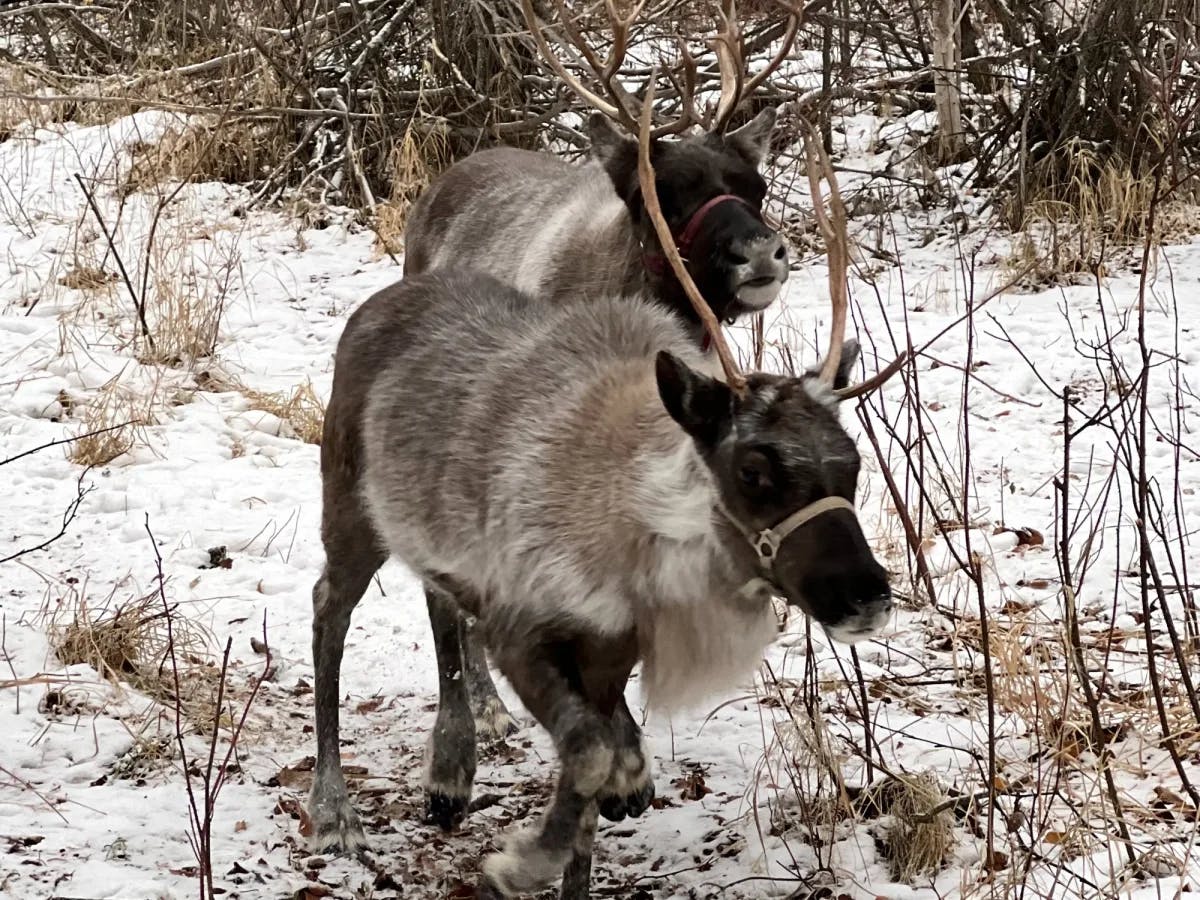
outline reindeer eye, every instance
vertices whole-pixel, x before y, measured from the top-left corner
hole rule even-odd
[[[774,484],[771,463],[765,454],[759,451],[750,451],[742,461],[737,471],[737,478],[744,490],[749,494],[758,495],[773,488]]]

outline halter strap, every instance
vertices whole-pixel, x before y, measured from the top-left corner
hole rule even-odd
[[[816,517],[830,511],[838,509],[854,510],[854,505],[842,497],[830,496],[818,500],[795,511],[776,525],[756,532],[747,528],[726,510],[721,506],[722,513],[748,540],[758,556],[760,563],[768,573],[772,570],[777,553],[784,540],[799,527]]]
[[[726,202],[737,202],[749,208],[757,217],[762,218],[744,198],[732,194],[719,194],[700,206],[689,218],[682,231],[675,236],[676,247],[682,258],[686,261],[692,245],[698,235],[704,220],[713,209]],[[653,274],[660,276],[667,274],[669,270],[665,254],[644,252],[642,256],[644,267]]]
[[[676,239],[676,245],[682,257],[686,259],[705,217],[717,206],[727,202],[738,202],[745,206],[750,207],[749,203],[739,196],[731,194],[721,194],[714,197],[705,203],[694,212],[687,222],[683,231]]]

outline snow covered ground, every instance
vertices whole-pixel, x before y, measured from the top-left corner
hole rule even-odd
[[[310,589],[320,567],[318,450],[278,417],[255,407],[255,393],[290,392],[310,381],[318,396],[328,396],[334,347],[347,314],[373,291],[399,278],[399,268],[347,214],[316,223],[279,212],[245,211],[246,190],[212,183],[132,193],[121,190],[138,144],[157,140],[171,120],[147,112],[106,126],[18,132],[0,145],[0,460],[85,431],[89,406],[103,397],[146,418],[129,451],[86,472],[56,445],[0,466],[0,559],[54,537],[83,486],[77,513],[59,540],[0,566],[0,897],[178,898],[196,893],[184,778],[178,762],[143,751],[175,724],[143,693],[56,658],[51,640],[81,609],[111,610],[156,591],[156,541],[170,603],[211,635],[210,655],[232,638],[230,687],[235,707],[264,667],[264,620],[272,670],[248,716],[235,769],[216,802],[213,853],[216,881],[229,897],[467,897],[480,854],[539,811],[553,776],[553,752],[535,725],[482,753],[475,793],[486,797],[457,834],[443,836],[420,823],[420,760],[437,701],[432,647],[418,586],[400,566],[389,563],[355,614],[342,673],[344,763],[359,767],[354,794],[375,846],[373,865],[308,855],[300,831],[311,739]],[[600,826],[594,894],[629,898],[808,896],[914,898],[985,896],[1173,897],[1200,884],[1193,846],[1196,812],[1161,741],[1148,683],[1137,560],[1130,485],[1121,475],[1105,493],[1122,441],[1115,431],[1089,428],[1076,438],[1068,481],[1079,527],[1071,549],[1091,567],[1077,601],[1089,667],[1107,672],[1100,711],[1110,734],[1111,772],[1138,865],[1130,866],[1096,756],[1077,737],[1090,721],[1062,652],[1063,586],[1055,556],[1056,484],[1063,474],[1063,406],[1053,392],[1071,384],[1079,404],[1072,426],[1130,389],[1085,347],[1107,328],[1113,353],[1137,370],[1137,272],[1068,287],[1003,292],[976,313],[968,343],[966,306],[1012,279],[1010,239],[985,232],[971,217],[980,199],[965,197],[966,235],[904,206],[888,218],[879,245],[900,257],[901,267],[867,254],[855,283],[856,328],[883,363],[910,333],[916,346],[946,330],[909,375],[888,385],[867,416],[918,525],[935,593],[903,602],[888,638],[858,647],[857,661],[794,618],[754,683],[712,710],[646,725],[662,807],[635,821]],[[1200,371],[1186,308],[1200,281],[1200,244],[1169,247],[1151,269],[1146,341],[1167,357],[1150,381],[1152,423],[1181,439],[1151,439],[1148,468],[1163,490],[1170,530],[1196,520],[1200,459],[1188,445],[1189,387]],[[933,772],[942,789],[983,800],[944,805],[955,837],[937,873],[899,884],[886,858],[896,817],[869,804],[839,805],[835,773],[852,793],[864,784],[862,695],[872,724],[874,775]],[[215,356],[194,366],[159,365],[138,332],[132,301],[74,174],[90,188],[137,291],[148,255],[152,333],[162,309],[222,305]],[[823,259],[808,257],[795,272],[767,333],[809,364],[827,320]],[[853,409],[846,410],[867,461],[861,488],[864,525],[906,592],[915,591],[903,533],[877,459]],[[989,732],[979,611],[988,609],[995,717],[994,816],[987,801]],[[1183,772],[1200,781],[1195,719],[1176,735]],[[1171,689],[1181,680],[1156,612],[1153,655]],[[1167,574],[1172,608],[1183,630],[1187,569]],[[904,460],[904,444],[925,458],[927,503]],[[965,550],[979,565],[980,593],[954,560]],[[800,700],[805,681],[821,688],[812,720]],[[1170,694],[1168,716],[1179,723],[1183,694]],[[934,515],[966,525],[939,536]],[[213,566],[209,550],[221,546],[228,563]],[[149,757],[141,770],[131,764],[131,749]]]

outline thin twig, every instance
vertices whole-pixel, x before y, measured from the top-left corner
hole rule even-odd
[[[155,343],[147,323],[144,305],[144,297],[139,297],[135,289],[115,244],[114,238],[105,222],[92,193],[88,189],[79,173],[74,173],[73,177],[77,181],[84,196],[105,237],[116,262],[125,285],[137,312],[143,335],[146,339],[152,352],[155,351]]]

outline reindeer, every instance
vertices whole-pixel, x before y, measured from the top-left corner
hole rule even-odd
[[[564,66],[547,42],[529,0],[522,0],[525,19],[545,59],[568,86],[597,110],[587,120],[591,162],[575,166],[552,154],[509,148],[482,150],[453,165],[425,191],[414,206],[405,231],[405,276],[474,260],[494,276],[538,298],[558,303],[584,297],[648,293],[691,322],[700,339],[699,320],[665,258],[642,202],[636,170],[637,143],[613,128],[612,121],[637,134],[636,104],[615,77],[625,58],[630,29],[640,13],[642,2],[621,17],[613,0],[605,0],[613,41],[603,64],[573,25],[560,0],[563,27],[611,100],[590,90]],[[664,142],[703,121],[694,103],[695,63],[686,53],[680,82],[682,113],[672,121],[652,129],[652,157],[665,216],[688,270],[719,320],[730,321],[769,306],[788,277],[787,251],[781,236],[762,220],[766,184],[759,171],[777,115],[769,106],[741,128],[725,133],[737,108],[779,64],[792,45],[799,23],[792,15],[779,51],[764,69],[744,83],[740,32],[731,4],[723,16],[723,29],[709,42],[719,47],[722,93],[714,115],[702,133]]]
[[[735,112],[780,63],[793,44],[800,22],[790,14],[779,50],[760,73],[744,81],[741,37],[732,3],[722,10],[722,29],[709,43],[716,48],[723,90],[711,121],[705,121],[693,99],[697,71],[685,49],[682,72],[674,77],[682,93],[680,116],[651,130],[653,163],[670,237],[662,242],[647,216],[637,177],[637,142],[620,134],[613,122],[637,134],[636,105],[615,76],[624,62],[630,30],[643,4],[620,16],[613,0],[605,0],[613,41],[603,63],[583,39],[561,2],[556,0],[564,30],[605,96],[594,92],[564,66],[548,43],[529,0],[523,0],[524,16],[544,58],[567,85],[596,110],[587,122],[591,160],[575,166],[551,154],[508,148],[479,151],[451,167],[420,196],[406,226],[405,276],[472,261],[499,279],[549,303],[565,303],[580,297],[644,294],[661,302],[685,320],[695,340],[707,343],[700,319],[666,260],[664,246],[674,245],[717,319],[728,322],[770,306],[788,277],[787,251],[781,236],[762,219],[766,184],[759,171],[777,115],[769,106],[737,130],[726,131]],[[477,737],[499,739],[517,727],[494,689],[485,658],[465,621],[453,629],[447,619],[459,617],[453,604],[434,594],[427,599],[435,640],[461,641]],[[449,830],[463,814],[462,802],[435,788],[428,798],[428,820]],[[668,141],[700,123],[704,132]]]
[[[351,612],[382,562],[395,555],[423,579],[429,596],[451,597],[478,620],[495,663],[555,743],[562,770],[542,824],[483,861],[481,896],[502,897],[538,890],[563,874],[563,900],[586,899],[597,813],[616,820],[642,813],[654,795],[646,753],[624,697],[627,679],[639,662],[648,705],[665,711],[694,703],[750,672],[778,631],[771,598],[779,595],[817,620],[834,640],[852,642],[878,635],[893,607],[887,574],[873,557],[853,510],[860,456],[836,415],[838,402],[879,382],[843,388],[858,355],[857,342],[846,342],[844,226],[837,201],[833,224],[821,213],[822,226],[843,232],[830,246],[834,313],[829,355],[818,373],[796,377],[736,371],[714,320],[675,252],[666,251],[699,315],[712,327],[725,378],[676,314],[644,298],[588,298],[552,305],[469,268],[417,274],[372,296],[351,317],[339,343],[322,447],[324,571],[313,589],[318,759],[309,809],[317,848],[362,849],[366,839],[347,794],[338,747],[338,671]],[[475,763],[461,645],[444,634],[437,646],[441,696],[429,762],[435,776],[468,796]],[[665,233],[647,141],[642,141],[638,169],[650,216],[659,233]]]

